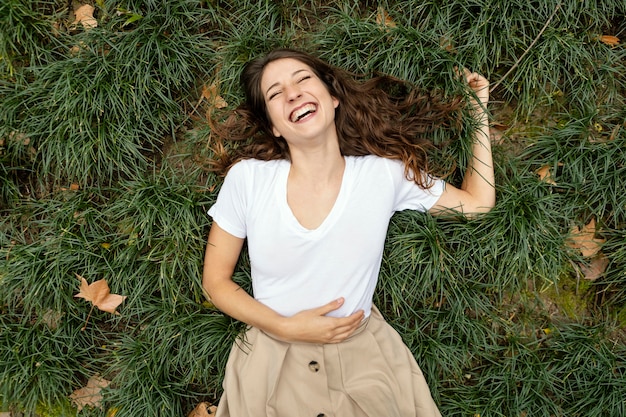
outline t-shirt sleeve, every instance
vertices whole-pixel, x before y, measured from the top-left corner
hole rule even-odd
[[[394,211],[399,211],[408,209],[422,211],[427,211],[434,206],[441,196],[445,187],[445,181],[441,179],[429,176],[427,182],[433,185],[429,188],[425,189],[417,185],[413,180],[407,179],[404,173],[404,164],[400,161],[392,160],[388,160],[390,172],[394,183],[395,192]],[[420,175],[426,175],[421,172]]]
[[[246,237],[246,215],[248,198],[247,185],[246,179],[248,170],[244,160],[232,166],[226,176],[215,203],[207,212],[213,219],[223,230],[237,237],[242,239]]]

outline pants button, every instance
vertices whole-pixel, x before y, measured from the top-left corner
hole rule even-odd
[[[320,370],[320,366],[318,362],[316,361],[310,361],[308,365],[310,370],[313,372],[317,372]]]

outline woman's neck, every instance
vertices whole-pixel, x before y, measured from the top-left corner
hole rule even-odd
[[[322,184],[335,181],[338,177],[342,177],[345,165],[345,161],[339,150],[338,146],[332,146],[328,147],[323,147],[315,149],[309,149],[305,151],[297,149],[290,150],[291,158],[291,164],[290,177],[294,179],[313,181]]]

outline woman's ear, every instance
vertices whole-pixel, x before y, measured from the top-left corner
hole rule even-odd
[[[280,132],[273,126],[272,127],[272,133],[273,133],[275,137],[280,137],[282,136]]]

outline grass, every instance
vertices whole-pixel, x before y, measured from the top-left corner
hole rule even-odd
[[[0,9],[0,409],[31,416],[186,416],[200,401],[218,401],[225,363],[232,342],[243,326],[218,312],[201,294],[202,256],[210,221],[206,213],[219,191],[220,179],[205,170],[212,144],[206,116],[211,104],[201,91],[213,83],[231,108],[242,100],[238,80],[243,63],[277,45],[303,47],[357,74],[387,73],[451,95],[460,91],[452,69],[461,65],[485,74],[492,82],[492,113],[498,201],[494,211],[476,220],[437,218],[414,212],[397,213],[391,221],[375,302],[417,357],[444,416],[620,416],[625,414],[626,368],[626,200],[621,192],[626,186],[625,6],[619,1],[584,2],[454,1],[443,4],[421,1],[216,1],[93,1],[98,26],[89,30],[73,23],[73,5],[61,0],[8,0]],[[585,280],[583,267],[593,263],[570,245],[573,227],[587,224],[596,219],[595,235],[607,265],[599,279]],[[449,181],[460,182],[470,143],[466,125],[458,131],[437,131],[433,140],[447,146],[433,156],[454,169]],[[91,282],[106,278],[112,292],[128,296],[114,315],[91,308],[90,302],[74,297],[80,285],[76,273]],[[110,381],[99,407],[76,408],[69,396],[96,374]],[[234,279],[250,291],[249,260],[244,250]],[[621,38],[617,45],[604,42],[602,35]],[[384,26],[379,22],[383,9],[392,21]],[[551,177],[542,179],[537,173],[547,167]]]

